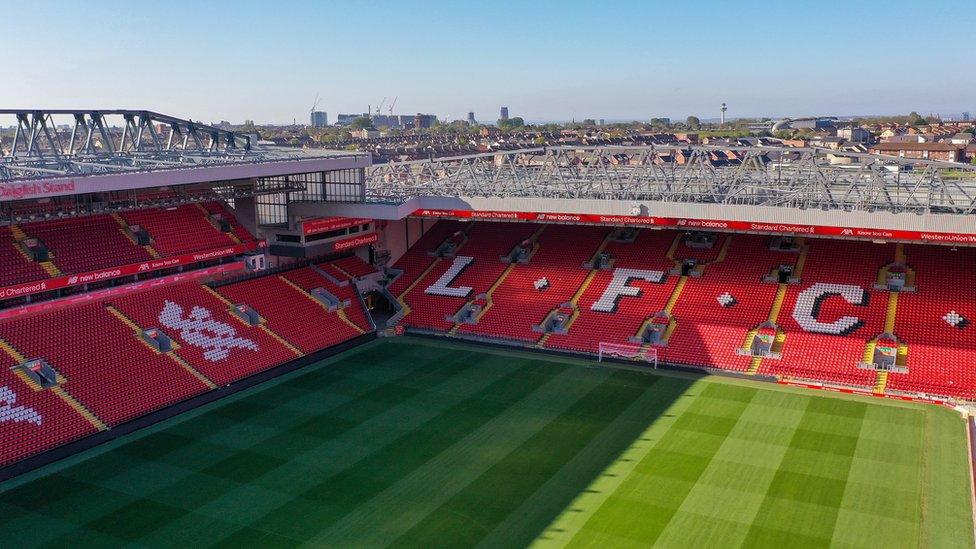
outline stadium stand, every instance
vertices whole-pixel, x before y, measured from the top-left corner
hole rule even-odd
[[[435,258],[431,253],[452,234],[465,228],[466,224],[453,221],[438,221],[424,233],[420,239],[414,243],[400,259],[396,261],[395,267],[404,271],[390,285],[389,290],[395,297],[401,297],[402,293],[434,263]]]
[[[857,369],[857,365],[863,357],[867,343],[883,331],[887,304],[887,293],[873,290],[879,269],[894,259],[894,246],[860,242],[839,242],[811,239],[806,242],[807,249],[800,284],[791,286],[784,300],[779,322],[786,334],[781,361],[764,360],[760,372],[850,385],[873,386],[876,375],[874,371]],[[798,307],[808,309],[816,319],[816,324],[798,312]],[[819,294],[809,292],[819,284],[825,289]],[[831,292],[844,292],[850,290],[852,294],[841,296]]]
[[[697,366],[714,367],[743,371],[749,368],[750,357],[737,354],[737,350],[743,346],[749,331],[768,319],[778,285],[760,283],[764,275],[784,259],[781,252],[769,251],[768,238],[754,235],[731,235],[708,251],[722,253],[703,254],[704,250],[689,248],[684,241],[678,248],[675,259],[679,261],[692,255],[705,263],[701,277],[688,277],[673,310],[676,326],[667,346],[659,350],[660,360]],[[731,297],[731,301],[723,303],[723,296]],[[727,243],[725,251],[720,248]]]
[[[897,305],[896,335],[907,343],[907,359],[908,373],[890,373],[886,384],[891,389],[953,395],[969,399],[976,398],[976,326],[972,325],[976,316],[976,248],[961,248],[951,251],[943,247],[921,246],[906,246],[906,260],[916,273],[917,289],[916,293],[900,293]]]
[[[254,308],[266,321],[269,328],[306,353],[332,346],[359,335],[358,331],[341,319],[335,311],[330,312],[310,295],[281,278],[276,276],[268,276],[219,287],[217,291],[234,303],[245,303]]]
[[[228,221],[231,227],[233,235],[241,242],[250,242],[255,240],[253,235],[240,223],[230,210],[220,203],[214,202],[204,202],[199,204],[205,211],[211,214],[216,214]]]
[[[351,256],[332,261],[329,265],[333,266],[335,271],[344,275],[348,278],[360,278],[368,276],[377,272],[377,269],[356,256]]]
[[[27,381],[24,376],[10,369],[22,360],[16,360],[6,352],[0,351],[0,441],[0,465],[7,464],[96,432],[95,426],[74,410],[58,392],[47,390],[40,390]]]
[[[82,402],[100,419],[111,426],[206,390],[206,385],[164,355],[156,353],[140,341],[138,334],[114,316],[100,302],[74,307],[67,307],[5,323],[0,326],[0,336],[28,358],[43,358],[49,365],[66,378],[63,387]]]
[[[235,244],[234,240],[214,226],[209,220],[205,211],[197,204],[188,204],[169,209],[150,209],[127,212],[121,215],[131,225],[140,225],[151,235],[153,247],[164,256],[185,254]]]
[[[4,286],[44,279],[50,277],[39,264],[28,259],[18,247],[17,240],[10,227],[0,227],[0,263],[3,267],[0,271],[0,286]]]
[[[56,307],[39,313],[20,315],[0,321],[0,441],[0,467],[126,421],[294,359],[301,355],[326,349],[374,329],[353,284],[336,285],[309,267],[227,284],[215,289],[195,283],[179,283],[130,293],[108,301]],[[346,307],[330,312],[297,284],[284,277],[301,281],[310,288],[324,287],[338,295]],[[58,383],[44,388],[14,367],[37,362],[53,368]],[[154,329],[172,339],[172,350],[157,349],[142,336]],[[256,326],[230,310],[242,303],[261,316]]]
[[[55,276],[84,273],[147,261],[155,257],[176,255],[219,248],[242,242],[254,242],[254,238],[224,205],[214,202],[180,206],[171,210],[153,209],[128,212],[122,216],[118,214],[47,220],[0,228],[0,287],[41,280]],[[50,252],[50,261],[46,263],[34,261],[16,243],[28,238],[37,238]],[[151,247],[139,246],[123,229],[126,224],[140,224],[147,229],[154,240]],[[223,233],[209,219],[209,214],[218,214],[230,225],[230,233]]]
[[[540,324],[554,308],[570,300],[580,287],[587,275],[587,271],[580,267],[593,256],[609,232],[608,228],[596,227],[550,226],[538,225],[535,229],[541,229],[537,240],[538,248],[527,264],[516,264],[507,276],[491,295],[491,306],[484,313],[476,324],[466,324],[459,327],[458,332],[488,335],[521,341],[536,342],[543,335],[532,330],[533,325]],[[547,281],[545,289],[537,289],[534,284],[543,279]]]
[[[401,299],[411,309],[405,321],[413,327],[441,330],[450,330],[455,323],[444,318],[453,315],[470,299],[489,290],[509,265],[501,261],[500,257],[506,255],[518,244],[531,236],[535,229],[532,225],[515,223],[475,223],[468,226],[467,240],[456,252],[455,257],[469,257],[473,259],[459,275],[450,282],[451,287],[471,287],[470,293],[460,297],[436,296],[429,300],[426,293],[430,285],[439,279],[454,263],[454,258],[437,259],[438,263],[421,282],[405,293]]]
[[[163,287],[138,294],[120,297],[116,308],[133,321],[140,329],[159,328],[181,346],[176,354],[215,383],[222,385],[295,358],[295,353],[259,326],[249,326],[229,311],[231,304],[223,300],[208,287],[194,283]]]
[[[614,278],[615,269],[633,269],[656,270],[667,273],[673,264],[666,256],[674,238],[671,232],[644,230],[639,232],[633,242],[610,242],[604,249],[612,259],[611,268],[598,270],[579,300],[579,315],[569,328],[568,334],[552,334],[546,343],[546,347],[597,353],[600,342],[611,342],[626,343],[629,337],[635,335],[649,315],[664,308],[677,281],[677,277],[667,277],[662,284],[635,278],[626,281],[627,286],[639,288],[640,295],[632,297],[622,297],[616,300],[612,309],[608,311],[593,307],[607,291]]]
[[[363,308],[355,285],[347,281],[341,284],[337,284],[325,277],[311,267],[306,267],[286,272],[282,276],[297,287],[306,292],[310,292],[318,288],[323,288],[330,292],[342,302],[348,302],[349,306],[343,307],[339,313],[339,317],[348,321],[352,327],[361,333],[375,329]],[[321,265],[316,268],[322,269]]]
[[[972,398],[976,397],[976,330],[970,326],[976,316],[972,290],[976,285],[976,250],[919,245],[900,247],[892,244],[800,238],[792,248],[777,247],[771,237],[741,234],[709,236],[710,245],[697,245],[695,233],[641,230],[632,243],[609,237],[607,228],[529,225],[505,238],[479,237],[493,233],[480,222],[469,226],[457,257],[475,257],[437,292],[426,291],[451,269],[452,259],[437,259],[430,254],[460,226],[440,222],[395,264],[405,275],[394,283],[411,311],[400,321],[406,328],[594,354],[601,342],[639,344],[643,324],[658,313],[667,313],[663,343],[645,343],[643,348],[655,347],[663,362],[862,388]],[[500,273],[481,264],[513,241],[540,230],[531,260]],[[486,287],[481,277],[497,279],[489,298],[477,302],[484,310],[477,322],[457,324],[444,319]],[[891,291],[881,283],[886,267],[906,260],[918,291]],[[898,369],[876,370],[872,357],[877,341],[889,346],[891,336],[898,343]],[[564,332],[539,330],[541,321],[561,313]],[[770,349],[756,352],[750,345],[758,338],[768,338]],[[610,263],[594,270],[583,264],[601,256]],[[617,268],[639,272],[613,276]],[[465,297],[452,294],[472,287]],[[514,224],[494,223],[509,230]]]
[[[126,237],[121,226],[113,217],[106,215],[98,215],[89,217],[48,221],[28,224],[21,227],[28,236],[37,238],[45,244],[53,255],[53,261],[63,273],[82,273],[115,266],[140,262],[153,259],[149,253]]]

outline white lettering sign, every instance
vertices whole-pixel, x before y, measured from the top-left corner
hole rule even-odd
[[[474,261],[474,257],[462,256],[456,256],[452,264],[438,280],[432,285],[425,289],[425,294],[445,296],[448,297],[458,297],[462,298],[468,296],[473,289],[470,287],[459,287],[455,288],[448,286]]]
[[[640,288],[627,285],[632,280],[642,280],[654,283],[659,283],[663,281],[666,275],[663,271],[622,268],[615,268],[613,274],[613,278],[600,298],[590,306],[592,310],[601,312],[612,313],[616,311],[619,301],[623,297],[638,297],[642,294]]]
[[[865,324],[860,318],[853,316],[844,316],[830,323],[819,321],[819,312],[824,301],[833,296],[839,296],[852,305],[863,306],[867,304],[869,295],[864,289],[858,286],[851,285],[824,283],[816,283],[800,293],[793,310],[793,317],[802,328],[809,332],[839,335],[848,335]]]
[[[24,406],[15,406],[17,397],[13,390],[6,386],[0,387],[0,423],[7,422],[26,422],[38,425],[42,425],[42,416],[32,408]]]
[[[235,348],[251,350],[256,352],[260,349],[256,343],[248,339],[238,336],[236,331],[232,326],[215,320],[209,310],[198,306],[193,307],[188,317],[184,318],[184,310],[181,306],[167,300],[158,318],[159,322],[168,328],[180,331],[180,337],[187,343],[205,350],[204,357],[211,362],[215,362],[226,359],[230,355],[230,350]]]

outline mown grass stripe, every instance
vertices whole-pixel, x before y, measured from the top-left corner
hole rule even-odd
[[[583,526],[582,530],[571,540],[571,544],[585,544],[592,535],[613,534],[652,545],[666,528],[726,440],[757,391],[752,388],[738,387],[728,393],[722,404],[722,416],[709,414],[709,409],[713,404],[709,398],[697,398],[689,408],[678,416],[668,431],[661,437],[653,451],[637,464],[634,472]],[[715,392],[709,385],[700,386],[702,393]]]
[[[808,401],[802,397],[790,397],[794,402],[793,407],[776,406],[776,415],[769,415],[770,405],[781,404],[783,395],[755,392],[739,415],[735,426],[711,460],[708,466],[657,540],[660,546],[738,546],[748,534],[748,525],[752,523],[760,510],[764,497],[788,453],[789,445],[803,417]],[[724,388],[712,385],[717,392],[727,393]],[[699,527],[703,522],[709,524],[708,528]]]
[[[660,378],[584,448],[480,542],[478,547],[494,547],[506,545],[524,545],[560,547],[565,545],[578,529],[620,484],[628,477],[634,466],[648,452],[663,429],[683,407],[690,405],[692,401],[681,396],[693,386],[693,380],[674,378]],[[581,479],[594,479],[587,487],[580,486]]]
[[[571,368],[550,381],[471,433],[383,492],[362,505],[354,512],[326,530],[307,545],[314,546],[325,543],[338,546],[355,545],[384,546],[389,545],[452,497],[460,490],[541,430],[613,372],[609,369]],[[389,508],[397,508],[395,515],[389,515]],[[400,505],[404,501],[410,501],[410,505]]]
[[[867,404],[859,402],[818,400],[811,400],[795,432],[782,463],[767,491],[755,520],[750,527],[742,545],[750,547],[780,547],[798,542],[805,547],[830,547],[846,486]]]
[[[568,368],[548,363],[527,362],[508,374],[443,411],[418,427],[405,433],[339,473],[318,479],[291,501],[269,513],[257,523],[258,527],[303,539],[310,539],[324,525],[333,524],[353,511],[359,506],[412,473],[477,428],[506,411],[514,403],[519,401]],[[306,520],[309,515],[316,517],[313,523]]]
[[[519,503],[532,494],[647,390],[657,379],[641,379],[635,384],[637,374],[617,372],[596,386],[528,440],[518,447],[396,540],[394,545],[420,547],[443,546],[473,546],[480,541],[515,509]]]

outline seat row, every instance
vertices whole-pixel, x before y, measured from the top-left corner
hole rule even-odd
[[[639,344],[642,328],[653,315],[665,315],[670,321],[662,342],[651,344],[660,360],[673,363],[872,388],[976,399],[976,303],[972,293],[976,283],[976,249],[809,239],[785,250],[763,235],[732,234],[703,238],[701,234],[642,229],[631,243],[610,237],[607,227],[547,226],[539,233],[537,250],[528,262],[509,269],[492,257],[537,231],[541,225],[480,222],[467,225],[466,240],[456,255],[473,258],[455,278],[447,281],[447,291],[426,291],[451,273],[452,260],[433,258],[430,253],[452,234],[455,225],[435,226],[394,265],[408,275],[397,287],[411,289],[400,297],[411,309],[401,322],[407,327],[446,332],[458,336],[479,336],[586,353],[598,353],[600,343]],[[897,369],[884,378],[874,369],[857,367],[869,358],[873,340],[891,329],[902,347]],[[876,286],[883,268],[902,261],[914,275],[915,291],[892,293]],[[478,293],[493,287],[486,309],[476,323],[456,325],[445,319]],[[772,356],[751,356],[750,335],[767,321],[777,327],[775,349]],[[568,328],[545,335],[537,327],[557,308],[571,300]],[[612,262],[595,272],[583,266],[601,246]],[[780,284],[776,273],[782,268],[794,269],[794,281]],[[471,287],[470,295],[458,298],[455,289]],[[696,265],[681,276],[683,262]]]
[[[240,242],[252,242],[254,238],[222,203],[208,203],[184,205],[168,209],[150,209],[127,212],[118,217],[102,215],[34,222],[13,227],[0,227],[0,262],[4,267],[0,272],[0,287],[45,279],[53,275],[19,249],[18,239],[36,238],[49,250],[51,263],[63,274],[77,274],[151,260],[153,255],[125,233],[125,225],[139,225],[146,229],[152,239],[152,247],[159,256],[172,256],[223,247]],[[224,233],[211,221],[210,216],[216,214],[230,224],[230,233]]]
[[[340,311],[330,310],[289,278],[304,279],[309,272],[319,279],[306,281],[309,288],[324,287],[329,281],[309,269],[259,277],[214,288],[193,282],[158,287],[108,300],[61,307],[0,322],[0,441],[0,466],[116,425],[161,408],[353,338],[373,328],[360,299],[345,288],[347,306]],[[56,386],[44,388],[26,372],[31,366],[38,367],[43,362],[56,372]],[[155,330],[171,339],[171,349],[156,346],[166,338],[152,334]],[[256,311],[257,319],[237,313],[242,309]]]

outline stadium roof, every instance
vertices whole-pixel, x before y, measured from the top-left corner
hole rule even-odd
[[[936,213],[972,216],[976,211],[976,165],[811,148],[711,146],[667,144],[640,146],[554,147],[509,151],[377,165],[367,170],[367,201],[394,203],[417,197],[444,197],[508,199],[533,198],[618,200],[831,210]]]
[[[251,164],[269,162],[313,160],[334,157],[344,153],[332,151],[305,151],[296,149],[256,147],[246,135],[196,122],[144,110],[74,110],[0,109],[0,183],[98,175],[112,175],[192,168]]]

